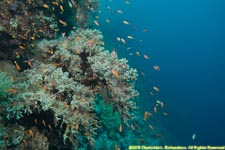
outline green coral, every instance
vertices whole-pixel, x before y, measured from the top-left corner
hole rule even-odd
[[[119,127],[122,122],[121,117],[118,111],[113,112],[113,103],[106,104],[104,101],[102,96],[100,95],[98,95],[95,100],[95,110],[97,114],[101,120],[103,125],[105,126],[107,130],[111,131],[117,129],[119,129]]]

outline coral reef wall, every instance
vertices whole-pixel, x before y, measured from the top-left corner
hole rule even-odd
[[[91,16],[97,9],[100,1],[94,0],[71,0],[65,1],[61,0],[49,1],[42,0],[38,1],[28,0],[15,1],[9,0],[0,1],[0,7],[1,11],[0,16],[0,52],[1,62],[5,67],[1,69],[0,79],[1,81],[0,96],[1,100],[0,114],[2,123],[0,126],[2,131],[0,137],[4,142],[1,143],[1,149],[62,149],[95,148],[106,149],[105,145],[100,146],[104,137],[113,139],[109,147],[117,146],[126,147],[131,143],[123,141],[123,145],[118,141],[122,138],[126,128],[130,126],[129,120],[134,119],[134,110],[137,108],[133,99],[138,96],[138,92],[133,88],[137,79],[137,73],[136,69],[130,68],[128,62],[125,58],[118,59],[116,51],[110,52],[104,49],[104,43],[102,33],[98,30],[88,28],[90,24]],[[76,17],[66,17],[67,13],[72,13]]]

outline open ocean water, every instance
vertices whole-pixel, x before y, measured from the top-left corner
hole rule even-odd
[[[102,10],[101,19],[102,24],[101,29],[107,44],[106,47],[111,50],[114,48],[119,49],[120,57],[127,57],[132,67],[137,67],[138,71],[146,73],[144,77],[139,73],[139,78],[137,87],[140,91],[140,99],[139,103],[144,111],[150,108],[156,99],[164,101],[169,115],[166,119],[162,117],[159,120],[167,131],[170,140],[167,144],[178,145],[225,145],[225,112],[224,108],[225,104],[225,44],[225,0],[168,0],[134,0],[130,1],[130,5],[124,5],[124,1],[119,1],[113,0],[111,1],[102,1],[101,10]],[[133,35],[135,40],[129,41],[126,46],[117,44],[116,37],[122,37],[127,35]],[[155,84],[160,88],[160,93],[155,97],[150,97],[148,93]],[[135,53],[138,50],[142,55],[147,53],[150,57],[150,61],[146,61],[143,57],[137,57]],[[160,65],[160,72],[154,72],[151,65]],[[122,20],[128,20],[131,25],[127,26],[122,25]],[[115,12],[120,9],[125,12],[121,15]],[[111,20],[111,25],[104,22],[107,18]],[[143,29],[148,29],[147,33],[142,32]],[[133,56],[129,56],[130,52],[134,53]],[[192,139],[194,133],[197,138]],[[106,8],[110,6],[110,11]],[[138,40],[143,40],[143,42],[138,42]]]

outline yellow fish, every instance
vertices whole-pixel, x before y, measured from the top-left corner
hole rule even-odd
[[[128,39],[134,39],[134,37],[132,36],[127,36]]]

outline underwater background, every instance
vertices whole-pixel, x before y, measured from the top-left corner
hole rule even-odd
[[[125,18],[134,24],[133,28],[125,29],[118,24],[111,24],[111,26],[102,26],[103,33],[111,42],[117,35],[126,34],[133,34],[140,39],[144,39],[144,42],[138,43],[130,42],[131,50],[149,54],[151,57],[151,62],[146,63],[145,60],[136,57],[128,59],[131,65],[146,73],[146,76],[140,76],[137,84],[143,84],[142,92],[150,90],[152,85],[157,84],[160,88],[160,95],[158,98],[165,102],[170,116],[165,121],[165,118],[161,120],[165,127],[176,140],[169,142],[170,144],[187,145],[224,145],[225,133],[225,113],[224,109],[225,101],[224,89],[225,83],[225,61],[224,57],[225,51],[225,1],[221,0],[182,0],[159,0],[137,1],[133,0],[128,8],[117,1],[109,2],[103,2],[102,10],[108,5],[128,11],[123,17],[104,11],[104,17],[109,17],[117,22]],[[158,64],[160,67],[160,72],[154,72],[150,69],[152,64]],[[145,107],[148,102],[150,103],[148,95],[144,95],[141,100]],[[149,30],[147,34],[140,32],[144,27]],[[196,139],[192,140],[192,134],[196,134]],[[124,56],[128,52],[122,52]]]
[[[0,149],[69,149],[112,149],[116,150],[127,149],[131,145],[159,146],[172,145],[214,145],[219,146],[225,144],[225,97],[224,93],[225,79],[225,0],[219,0],[131,0],[58,0],[52,1],[42,0],[38,1],[28,0],[17,1],[5,0],[0,2],[0,101]]]

